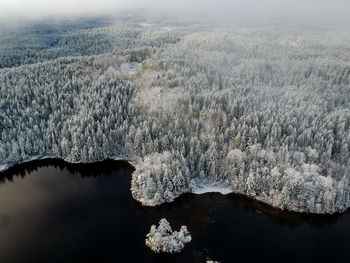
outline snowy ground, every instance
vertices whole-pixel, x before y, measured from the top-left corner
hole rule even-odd
[[[10,164],[1,164],[0,167],[0,172],[2,172],[10,168],[15,165],[19,164],[23,164],[32,161],[37,160],[41,160],[51,158],[56,158],[52,156],[47,156],[33,155],[31,156],[30,156],[24,160],[18,163]]]
[[[153,26],[153,24],[147,23],[138,23],[139,26],[145,28],[149,28]]]
[[[192,189],[192,193],[197,194],[211,193],[214,192],[220,193],[224,195],[228,194],[233,192],[231,188],[229,186],[211,185],[203,185],[199,186],[196,186]]]
[[[132,62],[133,63],[129,63],[125,62],[127,63],[122,63],[120,66],[119,71],[124,74],[133,74],[137,73],[141,69],[142,63]]]
[[[2,165],[0,165],[0,172],[5,171],[7,168],[8,170],[8,165],[4,164]]]
[[[186,92],[184,88],[180,87],[170,88],[162,87],[156,86],[158,87],[143,87],[140,91],[136,98],[139,104],[147,105],[149,111],[160,112],[158,111],[165,112],[173,112],[178,104],[178,101],[182,98],[190,95]]]

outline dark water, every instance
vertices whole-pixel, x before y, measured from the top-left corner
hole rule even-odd
[[[349,214],[330,216],[310,216],[280,211],[238,195],[223,196],[215,193],[199,195],[186,194],[172,203],[155,208],[143,207],[132,199],[130,191],[130,179],[133,168],[124,162],[107,161],[95,164],[73,165],[57,160],[48,160],[33,162],[13,168],[5,173],[0,173],[0,262],[204,262],[208,258],[218,260],[222,263],[237,262],[349,262],[350,230],[350,218]],[[184,223],[191,232],[193,241],[187,245],[184,251],[178,255],[166,256],[153,255],[144,243],[145,237],[151,225],[158,222],[161,217],[166,217],[176,230]]]

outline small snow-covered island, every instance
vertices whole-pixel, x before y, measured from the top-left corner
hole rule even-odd
[[[145,242],[148,247],[155,253],[177,253],[181,252],[184,248],[186,243],[191,242],[191,236],[189,231],[188,231],[186,226],[181,226],[180,231],[173,231],[168,221],[164,218],[159,221],[159,226],[152,225],[149,233],[147,234]]]
[[[95,22],[87,27],[56,27],[53,36],[50,30],[23,30],[14,37],[10,32],[2,32],[0,50],[0,169],[4,170],[16,164],[49,156],[74,163],[87,163],[112,158],[128,160],[137,168],[132,176],[131,189],[133,198],[146,206],[153,206],[172,201],[184,193],[198,193],[213,192],[242,194],[284,210],[320,214],[343,212],[350,207],[350,99],[349,32],[340,30],[312,30],[270,25],[255,27],[232,24],[212,25],[204,23],[200,25],[174,21],[170,22],[148,19],[134,21],[131,16],[109,22]]]

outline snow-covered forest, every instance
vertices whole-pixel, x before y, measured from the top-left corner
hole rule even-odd
[[[90,27],[66,26],[24,34],[9,31],[1,34],[0,48],[0,168],[5,169],[9,166],[35,158],[50,156],[64,159],[70,162],[89,162],[116,157],[130,160],[136,167],[132,180],[131,190],[134,198],[145,205],[156,205],[171,201],[183,193],[214,188],[244,194],[279,208],[300,212],[331,213],[343,211],[350,206],[350,32],[327,29],[311,30],[288,26],[246,26],[218,24],[214,27],[205,24],[161,23],[152,21],[147,24],[125,19],[111,24],[93,22]]]

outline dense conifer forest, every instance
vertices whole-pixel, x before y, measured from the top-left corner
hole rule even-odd
[[[90,162],[111,158],[129,159],[136,167],[132,180],[131,190],[134,198],[145,205],[159,205],[187,192],[216,191],[241,193],[279,208],[293,211],[315,213],[333,213],[343,211],[350,206],[350,32],[326,29],[312,30],[280,25],[258,26],[189,24],[177,22],[134,21],[130,18],[112,22],[104,21],[48,26],[36,25],[22,35],[20,29],[3,32],[0,39],[0,167],[4,169],[15,164],[47,156],[61,158],[71,162]]]

